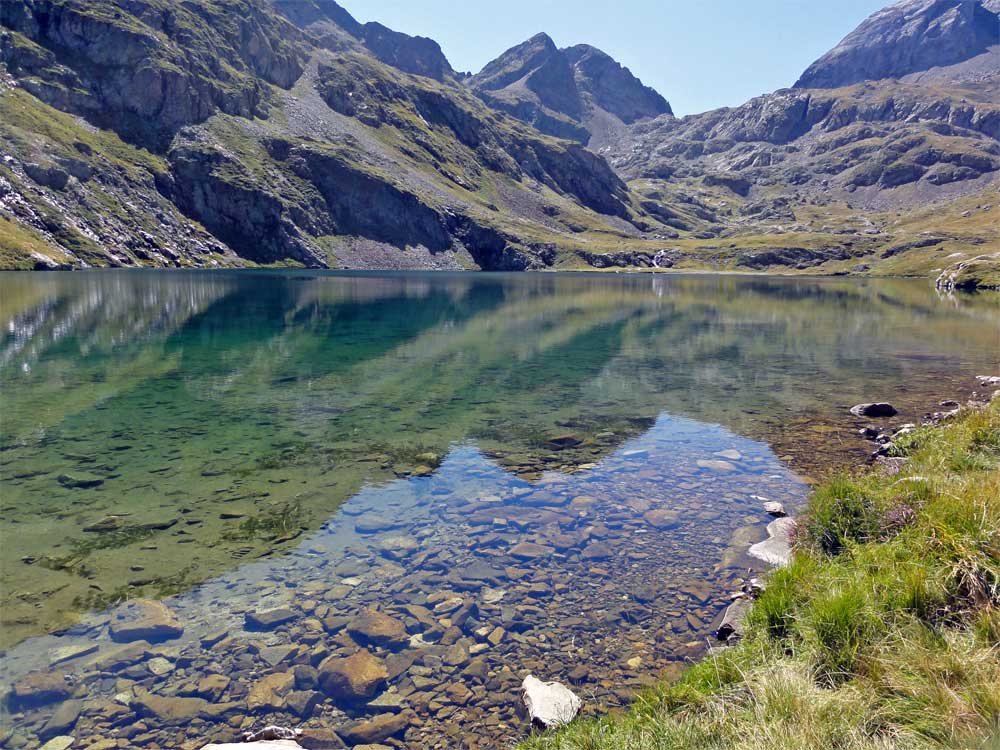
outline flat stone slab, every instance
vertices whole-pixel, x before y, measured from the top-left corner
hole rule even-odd
[[[87,644],[64,646],[51,649],[49,653],[50,666],[52,666],[84,656],[91,654],[97,651],[99,647],[97,643],[89,643]]]
[[[138,599],[127,603],[118,608],[111,617],[110,632],[112,640],[121,643],[143,640],[151,643],[178,637],[183,633],[184,628],[175,615],[161,602],[144,599]]]
[[[703,459],[696,462],[698,467],[701,468],[719,472],[731,472],[736,470],[736,467],[728,461],[717,459]]]
[[[295,618],[295,614],[289,607],[280,607],[267,610],[249,613],[245,614],[245,629],[252,630],[262,631],[271,630]]]

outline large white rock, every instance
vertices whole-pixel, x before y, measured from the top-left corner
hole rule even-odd
[[[767,525],[768,539],[750,547],[749,551],[750,555],[767,563],[781,567],[787,565],[791,559],[791,536],[796,524],[795,520],[789,517],[781,517]]]
[[[202,750],[281,750],[296,749],[303,750],[301,746],[296,742],[292,740],[275,740],[271,741],[262,741],[245,743],[210,744],[203,747]]]
[[[574,719],[583,703],[569,688],[558,682],[544,682],[529,674],[522,683],[523,698],[530,720],[535,724],[545,728],[557,727],[568,723]]]

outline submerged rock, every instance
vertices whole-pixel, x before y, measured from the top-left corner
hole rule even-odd
[[[680,516],[678,511],[660,508],[651,510],[643,514],[643,518],[645,522],[657,529],[666,529],[674,526],[678,524]]]
[[[383,686],[389,675],[384,662],[366,650],[362,650],[347,658],[333,656],[321,663],[318,669],[320,683],[328,695],[350,702],[363,702],[373,697]]]
[[[408,645],[410,637],[403,622],[373,608],[369,607],[362,610],[355,619],[348,624],[347,631],[355,640],[363,645],[371,645],[380,646],[390,649],[400,648]]]
[[[582,706],[582,702],[569,688],[558,682],[544,682],[529,674],[522,683],[522,696],[530,720],[533,724],[542,728],[552,728],[567,724],[574,719]]]
[[[143,640],[151,642],[155,642],[179,637],[184,631],[183,626],[173,613],[163,603],[153,600],[137,599],[119,607],[112,616],[110,626],[110,633],[112,640],[121,643]]]
[[[120,529],[125,526],[125,520],[123,516],[117,515],[109,515],[94,523],[83,527],[83,532],[101,532],[112,531]]]
[[[99,647],[97,643],[90,643],[86,644],[73,645],[54,648],[49,653],[49,664],[52,666],[84,656],[94,653]]]
[[[720,472],[728,472],[735,471],[736,467],[731,463],[727,461],[719,459],[703,459],[696,462],[698,467]]]
[[[58,476],[58,482],[65,487],[72,489],[89,489],[98,487],[104,484],[104,478],[95,475],[84,473],[66,473]]]
[[[251,711],[256,711],[263,708],[277,710],[282,710],[285,706],[285,696],[293,689],[295,681],[294,675],[290,672],[284,672],[267,675],[253,685],[247,698],[247,708]]]
[[[63,700],[71,694],[72,690],[61,674],[50,672],[32,672],[14,684],[10,700],[16,708],[33,707],[47,704]]]
[[[726,450],[719,451],[713,454],[721,458],[726,459],[733,461],[738,461],[742,460],[742,455],[739,451],[732,449],[728,449]]]
[[[131,705],[139,714],[151,717],[165,724],[183,724],[199,716],[209,705],[206,700],[199,698],[172,697],[156,695],[143,690],[137,690]]]
[[[355,746],[376,743],[400,733],[407,727],[409,720],[405,714],[383,713],[366,719],[349,724],[337,730],[343,739]]]
[[[83,709],[84,703],[78,700],[67,700],[62,702],[46,723],[40,732],[40,737],[47,738],[57,736],[65,736],[65,733],[73,729]]]
[[[262,631],[271,630],[293,619],[295,615],[293,611],[286,607],[282,607],[273,609],[251,613],[247,613],[245,617],[245,626],[247,630],[260,630]]]
[[[893,405],[885,402],[878,402],[874,403],[864,403],[853,406],[850,410],[851,414],[858,417],[869,417],[873,418],[884,417],[890,417],[896,415],[897,411]]]
[[[554,551],[553,548],[530,542],[523,542],[511,548],[510,555],[522,560],[535,560],[540,558],[547,557]]]

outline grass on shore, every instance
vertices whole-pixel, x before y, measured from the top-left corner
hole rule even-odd
[[[888,478],[873,470],[831,479],[816,490],[799,525],[794,563],[770,576],[766,592],[754,603],[745,640],[697,663],[678,683],[645,693],[626,714],[578,721],[558,732],[536,735],[522,744],[523,750],[868,750],[917,750],[935,748],[1000,748],[1000,400],[989,408],[967,413],[939,427],[920,429],[900,440],[899,452],[910,457],[901,474]]]

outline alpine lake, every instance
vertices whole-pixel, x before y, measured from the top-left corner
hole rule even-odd
[[[999,374],[1000,295],[939,295],[927,281],[644,274],[532,274],[102,271],[59,274],[0,274],[0,612],[2,620],[0,747],[195,748],[271,724],[304,728],[311,747],[506,748],[530,732],[518,699],[524,675],[565,682],[585,701],[584,713],[613,709],[704,653],[734,590],[767,567],[746,552],[766,535],[765,500],[799,508],[813,479],[834,467],[861,463],[872,450],[847,408],[858,402],[890,400],[900,413],[879,427],[915,422],[945,399],[968,397],[979,375]]]

